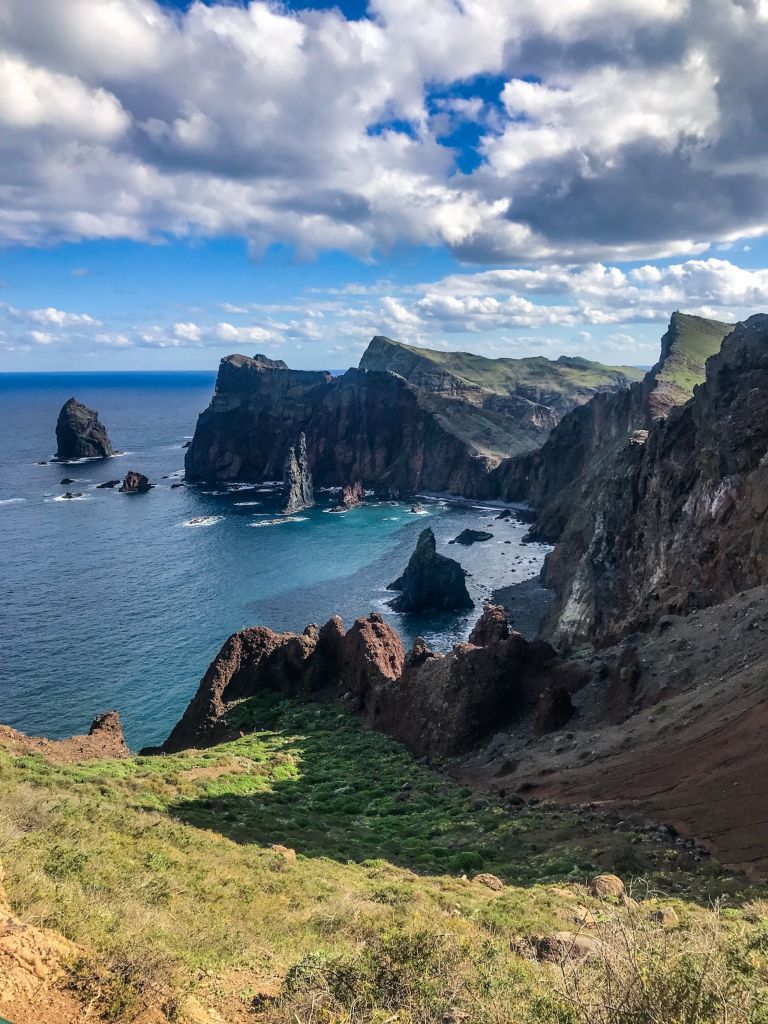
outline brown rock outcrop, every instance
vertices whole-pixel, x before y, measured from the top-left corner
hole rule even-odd
[[[40,754],[53,763],[76,763],[87,760],[121,758],[130,757],[130,752],[124,738],[120,717],[117,711],[109,711],[94,718],[87,735],[77,735],[61,740],[51,740],[43,737],[29,736],[8,726],[0,725],[0,748],[15,756],[27,756],[31,754]]]
[[[488,646],[508,638],[510,630],[506,612],[502,606],[487,602],[484,606],[483,613],[475,624],[469,636],[469,643],[476,646]]]
[[[360,505],[364,500],[364,491],[360,481],[357,481],[352,484],[343,485],[340,500],[340,506],[347,509]]]
[[[548,644],[528,641],[501,622],[498,609],[489,609],[474,639],[488,642],[457,645],[447,657],[434,653],[422,641],[405,657],[399,636],[377,612],[357,620],[346,634],[339,619],[333,619],[319,631],[310,626],[303,636],[276,633],[263,627],[247,629],[230,637],[208,670],[186,712],[160,750],[171,753],[187,747],[211,745],[233,735],[226,714],[233,701],[267,691],[308,699],[318,692],[348,698],[367,724],[400,740],[419,755],[437,759],[463,752],[519,714],[527,713],[547,685],[578,689],[587,678],[583,668],[561,660]]]

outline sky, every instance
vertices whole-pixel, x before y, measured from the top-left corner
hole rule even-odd
[[[489,356],[580,355],[615,364],[651,365],[671,312],[678,309],[733,323],[768,306],[768,0],[344,0],[340,3],[258,0],[0,0],[0,371],[213,369],[225,354],[263,352],[297,367],[338,369],[355,364],[375,333],[430,348],[470,350]]]

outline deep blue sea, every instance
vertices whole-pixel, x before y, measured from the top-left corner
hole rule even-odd
[[[0,374],[0,548],[3,568],[0,607],[0,721],[28,732],[57,738],[85,730],[96,713],[113,707],[120,711],[131,748],[161,741],[184,709],[207,666],[229,634],[247,625],[264,624],[280,630],[298,630],[338,613],[346,622],[380,609],[408,643],[421,634],[442,651],[466,637],[477,613],[417,620],[388,610],[386,585],[402,572],[421,529],[430,524],[442,550],[458,558],[471,574],[469,587],[479,605],[493,588],[523,580],[538,573],[546,548],[519,543],[527,528],[519,521],[495,521],[495,510],[435,499],[424,502],[427,515],[410,514],[410,504],[369,503],[343,515],[328,513],[333,497],[322,495],[319,507],[276,525],[278,498],[263,489],[170,487],[183,478],[183,446],[213,391],[214,373]],[[98,410],[121,457],[72,465],[37,465],[55,452],[55,424],[60,407],[71,395]],[[145,496],[95,489],[98,482],[122,476],[129,468],[145,472],[157,486]],[[494,540],[466,548],[446,543],[465,527],[493,526]],[[60,500],[66,490],[84,493],[80,500]],[[72,486],[59,483],[66,476],[76,479]]]

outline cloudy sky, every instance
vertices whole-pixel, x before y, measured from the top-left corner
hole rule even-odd
[[[768,305],[768,0],[349,0],[339,3],[152,0],[0,0],[0,370],[213,368],[228,351],[265,352],[300,367],[350,366],[375,332],[420,345],[511,355],[577,353],[617,363],[650,364],[670,311],[680,308],[731,322]]]

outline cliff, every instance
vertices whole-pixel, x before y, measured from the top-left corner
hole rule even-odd
[[[717,352],[733,325],[675,312],[661,341],[660,359],[645,376],[625,390],[600,393],[562,418],[539,450],[503,461],[491,476],[490,493],[507,500],[530,501],[539,511],[535,532],[539,539],[552,541],[557,539],[569,516],[582,502],[582,493],[591,478],[600,476],[616,450],[636,431],[648,430],[654,422],[691,398],[695,386],[704,380],[706,360]]]
[[[579,490],[570,490],[570,502],[546,505],[541,516],[545,530],[558,526],[559,541],[544,568],[543,582],[555,590],[556,600],[548,631],[558,644],[569,647],[587,640],[607,643],[635,629],[645,628],[667,612],[686,612],[722,601],[743,590],[768,582],[768,527],[765,520],[768,503],[768,317],[759,314],[736,326],[723,343],[720,352],[707,360],[705,379],[686,404],[669,409],[667,417],[650,417],[648,428],[623,437],[585,472]]]
[[[280,361],[234,355],[222,360],[211,405],[200,416],[185,463],[188,480],[260,480],[282,478],[284,459],[302,430],[306,435],[308,459],[316,486],[332,486],[354,479],[367,488],[411,494],[423,489],[469,495],[485,493],[490,471],[505,457],[537,447],[562,414],[600,390],[628,387],[632,371],[608,368],[578,360],[480,360],[481,370],[456,372],[447,366],[435,378],[414,369],[410,379],[390,367],[385,354],[391,351],[398,357],[393,364],[405,370],[398,358],[417,351],[375,338],[357,369],[336,378],[324,372],[290,370]],[[526,377],[515,382],[509,364],[526,363]],[[458,365],[478,358],[454,353]],[[489,367],[498,364],[496,383]]]

